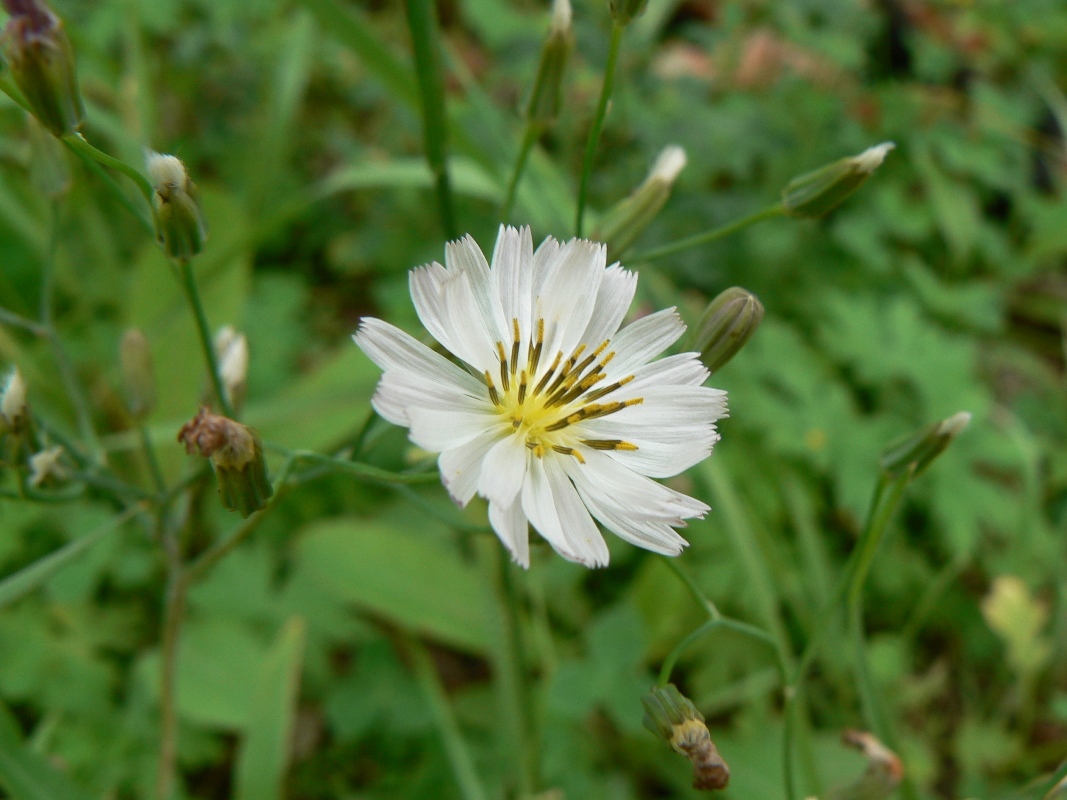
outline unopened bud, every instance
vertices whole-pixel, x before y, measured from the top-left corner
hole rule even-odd
[[[623,25],[627,24],[634,18],[643,14],[648,4],[648,0],[609,0],[609,10],[612,18]]]
[[[661,152],[647,178],[631,195],[620,202],[607,212],[592,236],[594,240],[606,243],[613,258],[620,258],[657,215],[667,202],[674,182],[688,161],[684,149],[676,145],[670,145]]]
[[[562,86],[566,67],[574,41],[571,23],[572,15],[570,0],[555,0],[550,31],[542,49],[536,78],[526,113],[529,120],[540,125],[548,125],[558,116],[562,99]]]
[[[191,181],[181,160],[173,155],[149,152],[146,158],[146,165],[150,180],[154,188],[154,204],[157,220],[157,238],[169,256],[180,261],[187,260],[201,251],[206,240],[206,229],[199,205],[197,186]]]
[[[73,51],[61,20],[40,0],[4,0],[4,5],[11,15],[3,33],[3,46],[13,79],[23,94],[35,117],[50,131],[58,137],[77,132],[84,115],[84,109],[77,82]]]
[[[6,378],[0,397],[0,424],[4,430],[19,433],[24,426],[28,416],[27,387],[18,369],[14,368]]]
[[[220,329],[216,335],[214,342],[221,380],[230,402],[235,408],[241,405],[245,396],[249,358],[247,337],[228,324]]]
[[[741,350],[758,328],[764,316],[764,308],[755,295],[740,287],[731,287],[718,295],[709,304],[695,330],[692,349],[700,353],[702,361],[712,373],[717,372]]]
[[[888,152],[896,146],[893,142],[884,142],[868,149],[856,156],[844,158],[793,179],[782,192],[783,205],[787,214],[792,216],[813,218],[822,216],[838,205],[859,188],[883,162]]]
[[[870,733],[847,729],[841,736],[845,744],[861,752],[867,760],[867,767],[863,774],[852,784],[833,790],[829,793],[830,800],[885,800],[893,794],[903,777],[903,767],[900,758]]]
[[[140,330],[131,328],[124,332],[120,345],[120,362],[127,409],[134,418],[141,420],[148,416],[155,407],[156,399],[156,388],[151,351],[146,337]]]
[[[31,455],[29,460],[30,472],[30,483],[35,488],[39,487],[49,479],[62,480],[65,476],[65,470],[60,462],[64,450],[62,446],[56,446]]]
[[[887,448],[880,460],[882,470],[894,479],[909,471],[916,477],[929,466],[969,424],[971,417],[970,412],[960,412],[940,422],[930,424]]]
[[[681,694],[673,684],[655,688],[641,699],[645,712],[643,725],[654,734],[664,739],[675,751],[684,755],[692,762],[694,771],[694,788],[701,790],[719,790],[725,788],[729,781],[729,768],[716,749],[702,715],[688,698]]]
[[[274,492],[267,476],[262,444],[255,431],[233,420],[212,413],[204,406],[194,419],[184,425],[179,432],[178,441],[184,444],[188,454],[198,453],[202,456],[210,458],[218,481],[220,498],[226,508],[239,511],[244,518],[264,507]]]

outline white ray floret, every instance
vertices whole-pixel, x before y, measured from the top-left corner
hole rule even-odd
[[[490,265],[471,236],[446,244],[445,265],[434,263],[410,272],[411,296],[421,320],[433,337],[463,364],[459,366],[394,326],[374,318],[364,318],[353,339],[384,372],[372,403],[384,419],[407,428],[416,445],[437,454],[442,480],[455,501],[464,507],[477,493],[488,501],[490,523],[517,563],[529,566],[529,524],[563,557],[591,567],[608,563],[608,549],[594,519],[626,541],[659,553],[676,556],[688,543],[674,530],[710,510],[703,503],[651,480],[673,476],[708,456],[719,437],[714,422],[727,414],[725,392],[701,386],[709,374],[693,352],[654,360],[686,330],[674,309],[659,311],[619,329],[636,291],[637,276],[616,265],[606,265],[606,246],[580,239],[561,243],[549,237],[534,252],[530,229],[501,228]]]

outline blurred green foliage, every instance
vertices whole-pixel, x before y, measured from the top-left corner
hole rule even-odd
[[[729,391],[731,414],[712,460],[676,480],[714,508],[688,530],[683,566],[724,612],[764,627],[794,656],[810,637],[863,520],[882,449],[896,437],[965,409],[973,424],[913,487],[870,576],[866,606],[869,660],[905,769],[920,797],[1022,797],[1067,754],[1067,392],[1064,369],[1067,306],[1067,8],[1057,1],[653,0],[624,38],[616,88],[590,184],[592,217],[632,192],[665,144],[682,144],[690,158],[665,209],[635,244],[641,306],[678,305],[691,324],[716,292],[738,284],[759,295],[767,314],[755,338],[713,383]],[[245,417],[269,443],[318,450],[359,443],[364,460],[391,470],[416,460],[401,432],[366,418],[378,372],[347,339],[364,312],[418,331],[405,272],[442,255],[443,235],[426,164],[409,37],[401,4],[336,0],[55,0],[76,51],[90,142],[137,165],[146,147],[180,155],[202,192],[210,240],[194,266],[211,322],[245,330],[252,350]],[[399,630],[424,639],[490,797],[515,788],[514,732],[494,689],[502,620],[486,571],[484,506],[455,509],[440,486],[379,490],[336,475],[290,490],[247,541],[192,590],[178,658],[180,797],[275,797],[281,769],[291,798],[456,798],[461,796]],[[32,593],[0,604],[0,782],[13,797],[149,797],[158,749],[160,623],[166,570],[160,547],[139,524],[97,535],[113,508],[93,497],[54,507],[0,500],[0,575],[6,576],[71,542],[98,535]],[[23,110],[3,98],[0,114],[0,308],[35,318],[41,262],[56,241],[56,318],[114,467],[147,488],[134,423],[123,410],[117,346],[126,326],[142,327],[152,348],[160,402],[148,421],[168,481],[181,477],[187,461],[173,437],[205,390],[193,324],[164,255],[108,182],[67,151],[36,147]],[[668,651],[705,617],[658,558],[611,540],[612,566],[592,573],[537,548],[531,572],[516,577],[537,736],[531,745],[540,787],[582,800],[695,796],[686,765],[642,728],[640,699]],[[521,115],[549,20],[547,3],[453,0],[439,4],[458,225],[490,249],[523,128]],[[726,798],[781,797],[779,682],[767,652],[724,632],[688,650],[673,678],[703,712],[734,777]],[[569,237],[579,165],[608,47],[608,3],[575,2],[576,39],[560,119],[534,150],[511,217],[543,236]],[[886,139],[898,145],[873,179],[826,220],[769,220],[720,242],[642,266],[639,253],[770,206],[790,178]],[[836,741],[842,728],[862,724],[842,633],[834,631],[812,676],[801,780],[812,794],[853,780],[863,763]],[[0,325],[0,363],[20,365],[35,413],[72,437],[77,423],[46,340]],[[188,532],[194,552],[237,527],[207,490],[184,501],[205,521]],[[73,178],[55,213],[39,186],[55,186],[59,159]],[[1006,575],[1021,582],[1021,599],[987,610]]]

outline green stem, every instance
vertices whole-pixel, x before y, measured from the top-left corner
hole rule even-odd
[[[507,223],[515,200],[518,185],[525,168],[529,154],[540,133],[540,125],[531,119],[527,119],[525,130],[512,175],[501,211],[501,221]]]
[[[0,323],[25,330],[39,337],[47,337],[49,334],[47,327],[27,318],[21,316],[5,309],[0,308]]]
[[[53,313],[54,278],[59,239],[60,210],[58,201],[52,201],[51,210],[49,245],[41,266],[41,282],[40,315],[41,327],[46,331],[60,380],[73,407],[80,437],[92,450],[96,463],[106,462],[106,452],[93,426],[89,404],[78,382],[74,368],[54,326]]]
[[[674,242],[670,244],[631,256],[630,261],[634,263],[641,261],[649,261],[672,255],[676,253],[721,239],[757,222],[784,215],[785,211],[783,204],[777,204],[725,225]]]
[[[182,565],[180,542],[176,532],[168,531],[162,537],[167,563],[168,580],[161,643],[160,746],[155,788],[156,800],[169,800],[175,778],[177,762],[177,733],[176,678],[180,630],[186,603],[187,591],[189,584]]]
[[[447,162],[448,144],[448,131],[445,110],[445,98],[444,85],[437,48],[438,32],[433,0],[406,0],[407,16],[412,39],[423,121],[425,146],[428,163],[434,176],[439,209],[444,230],[448,238],[455,239],[458,235],[453,206],[453,200]]]
[[[167,487],[156,453],[146,426],[142,423],[139,428],[142,450],[152,476],[155,487],[162,497],[165,494]]]
[[[235,413],[221,381],[214,345],[202,303],[197,288],[191,265],[188,259],[177,263],[183,288],[194,315],[202,350],[214,391],[224,416],[235,420]]]
[[[325,455],[311,451],[298,450],[294,451],[275,444],[267,444],[268,449],[290,456],[295,460],[321,464],[332,467],[335,471],[349,474],[372,483],[384,485],[433,483],[440,481],[438,472],[423,472],[401,473],[393,472],[370,465]]]
[[[1034,796],[1040,800],[1051,800],[1057,788],[1067,777],[1067,760],[1065,760],[1047,781],[1043,783],[1041,787]]]
[[[415,677],[428,703],[462,797],[466,800],[488,800],[488,795],[475,769],[473,758],[461,732],[438,673],[426,649],[414,637],[404,634],[401,638],[405,649],[410,656]]]
[[[612,94],[618,58],[625,25],[617,20],[613,24],[607,60],[601,92],[586,146],[581,169],[575,224],[576,236],[582,236],[585,207],[588,189],[588,181],[593,159],[602,131],[609,101]]]
[[[686,587],[695,600],[708,614],[712,620],[720,619],[722,616],[717,607],[703,592],[692,579],[677,563],[674,557],[662,556],[661,560],[679,579]]]
[[[126,176],[135,184],[150,206],[153,202],[154,188],[146,176],[139,171],[122,161],[107,154],[93,146],[79,133],[65,135],[62,140],[72,151],[89,158],[104,166],[115,170]]]

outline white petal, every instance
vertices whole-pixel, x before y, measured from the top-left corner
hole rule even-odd
[[[509,322],[504,320],[490,268],[480,248],[469,234],[460,239],[446,244],[445,251],[446,266],[451,274],[455,276],[462,272],[467,276],[473,297],[492,341],[500,339],[508,340]]]
[[[566,358],[579,343],[588,325],[605,270],[606,250],[604,246],[584,240],[572,240],[562,246],[548,266],[543,286],[534,301],[534,317],[544,318],[546,330],[544,352],[550,356],[562,351]]]
[[[484,460],[478,482],[478,493],[500,507],[508,507],[514,504],[522,486],[526,471],[527,451],[525,437],[512,433],[506,435],[492,447]]]
[[[531,294],[534,299],[541,291],[550,265],[554,262],[561,247],[560,243],[549,235],[539,246],[533,255],[531,289]]]
[[[372,401],[379,414],[392,423],[406,427],[410,425],[407,410],[416,407],[488,413],[493,408],[487,397],[481,398],[471,397],[465,390],[444,381],[428,380],[426,376],[405,370],[396,369],[384,372]]]
[[[499,435],[505,430],[496,415],[479,413],[421,408],[413,408],[408,411],[410,422],[410,439],[417,445],[430,452],[440,452],[461,446],[470,442],[482,433],[493,431]]]
[[[509,507],[503,507],[498,504],[490,502],[489,507],[489,522],[502,542],[511,554],[516,563],[526,569],[530,566],[528,521],[523,511],[521,502],[517,500]]]
[[[685,327],[674,308],[670,308],[642,317],[624,328],[613,338],[611,348],[617,353],[611,365],[613,373],[626,374],[632,372],[635,368],[644,364],[673,344],[685,331]]]
[[[466,506],[476,493],[478,479],[482,466],[482,462],[489,450],[498,439],[498,433],[492,430],[484,432],[465,444],[444,451],[439,455],[438,464],[443,482],[453,500],[462,507]]]
[[[589,323],[582,337],[581,341],[594,348],[615,334],[631,304],[636,290],[637,282],[636,274],[622,269],[616,264],[607,269],[603,277]]]
[[[456,386],[473,396],[478,396],[487,392],[481,383],[457,366],[395,326],[378,319],[368,317],[362,319],[359,328],[353,337],[358,346],[384,371],[401,369],[425,376],[427,381],[442,381]]]
[[[537,458],[531,455],[528,459],[528,479],[524,482],[522,492],[522,508],[532,524],[560,555],[567,559],[590,567],[605,565],[608,559],[607,547],[588,512],[557,460],[552,458]]]
[[[520,342],[524,345],[529,341],[531,334],[531,291],[533,267],[533,256],[531,232],[529,226],[519,229],[501,226],[493,255],[492,268],[505,324],[511,327],[513,319],[518,321],[520,330]]]
[[[480,307],[472,288],[468,272],[460,272],[445,284],[443,306],[447,315],[447,322],[452,338],[452,345],[448,347],[453,353],[476,369],[479,373],[498,368],[499,361],[494,343],[501,340],[499,330],[489,327],[491,323]]]

